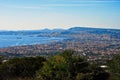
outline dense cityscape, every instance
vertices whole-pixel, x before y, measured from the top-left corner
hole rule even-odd
[[[5,34],[10,33],[8,34],[16,35],[20,35],[22,32],[22,35],[28,35],[28,32],[30,36],[45,37],[47,36],[52,37],[64,37],[65,39],[61,41],[54,41],[50,43],[43,44],[27,45],[21,46],[17,46],[5,48],[1,48],[0,51],[1,55],[2,55],[6,56],[10,58],[10,57],[21,56],[49,56],[54,55],[58,53],[64,51],[62,50],[66,50],[70,49],[75,51],[76,53],[76,55],[80,55],[85,56],[89,59],[87,60],[93,60],[102,59],[100,60],[107,59],[111,59],[113,55],[118,54],[120,53],[120,30],[118,29],[105,29],[91,28],[76,27],[66,30],[50,30],[34,31],[13,32],[9,32],[3,33]],[[0,33],[3,34],[2,32]]]

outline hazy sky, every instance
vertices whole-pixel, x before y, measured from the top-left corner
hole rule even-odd
[[[0,0],[0,30],[17,30],[32,29],[36,29],[51,28],[49,29],[58,28],[68,28],[76,26],[86,27],[90,27],[109,28],[119,28],[120,30],[120,1],[118,0],[78,0]]]

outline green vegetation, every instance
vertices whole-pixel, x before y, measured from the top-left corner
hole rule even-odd
[[[0,80],[119,80],[120,78],[120,62],[120,56],[116,56],[110,61],[108,61],[108,68],[102,68],[99,66],[93,63],[89,63],[85,58],[79,56],[75,56],[74,53],[74,51],[70,50],[66,50],[62,52],[62,53],[52,57],[46,59],[42,57],[32,57],[16,58],[10,59],[6,62],[0,64]]]
[[[0,56],[0,65],[2,62],[3,58],[4,57]]]
[[[44,62],[44,66],[38,71],[37,72],[37,76],[36,76],[38,80],[107,80],[109,77],[109,73],[105,72],[105,70],[97,66],[94,66],[94,67],[90,64],[83,58],[78,56],[73,56],[73,53],[75,52],[71,51],[63,51],[65,52],[61,52],[63,53],[56,56],[52,57],[54,58],[49,59],[49,61]]]
[[[111,80],[114,80],[112,79],[116,80],[120,80],[120,55],[115,55],[112,60],[111,59],[108,63],[110,73],[112,77],[111,76]]]
[[[11,59],[4,63],[0,65],[0,80],[7,80],[17,78],[26,78],[26,77],[30,78],[34,78],[35,76],[36,71],[40,69],[43,65],[43,62],[47,60],[46,59],[42,57],[34,57],[36,58],[32,57],[27,57],[25,58],[17,58]]]

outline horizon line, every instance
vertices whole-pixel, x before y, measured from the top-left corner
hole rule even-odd
[[[86,26],[72,26],[74,27],[64,28],[54,28],[50,29],[52,28],[49,28],[45,27],[47,28],[35,29],[0,29],[0,31],[26,31],[39,30],[46,30],[44,29],[52,30],[59,29],[63,30],[67,30],[71,28],[77,28],[75,27],[82,28],[87,28],[100,29],[109,29],[120,30],[120,28],[109,28],[111,27],[106,28],[105,26],[105,28],[101,27],[103,28],[98,27],[94,27]]]

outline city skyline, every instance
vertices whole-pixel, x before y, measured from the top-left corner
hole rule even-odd
[[[119,11],[120,5],[120,1],[118,0],[105,1],[95,0],[73,0],[49,0],[51,1],[45,0],[0,0],[0,30],[31,30],[48,28],[50,29],[57,28],[61,28],[65,29],[76,26],[84,27],[101,28],[105,28],[120,29],[120,9]]]

